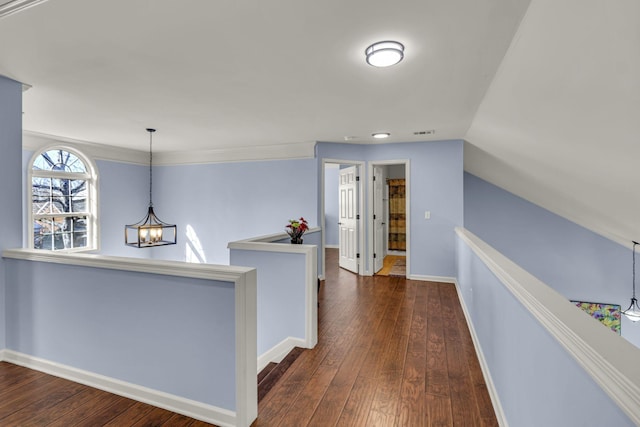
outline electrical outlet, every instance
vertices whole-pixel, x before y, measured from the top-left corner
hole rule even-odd
[[[424,214],[425,220],[429,220],[431,216],[431,212],[429,211],[425,211],[425,216]]]

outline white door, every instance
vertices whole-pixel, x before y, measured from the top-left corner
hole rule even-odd
[[[339,177],[339,266],[355,273],[358,273],[358,241],[357,230],[358,226],[357,197],[357,166],[341,169]]]
[[[373,214],[374,238],[374,273],[376,273],[382,269],[385,253],[385,242],[386,238],[385,227],[384,197],[385,183],[383,166],[377,166],[373,166]]]

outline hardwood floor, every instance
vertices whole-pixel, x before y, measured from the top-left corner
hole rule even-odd
[[[76,383],[5,362],[0,362],[0,426],[15,427],[30,427],[107,426],[111,427],[122,426],[148,427],[153,426],[180,426],[199,427],[212,425],[188,417]]]
[[[494,426],[498,425],[454,285],[445,283],[423,282],[383,276],[361,277],[337,268],[337,250],[328,249],[326,259],[327,265],[326,278],[319,295],[319,342],[315,349],[303,352],[259,403],[258,419],[252,426]]]
[[[379,276],[360,277],[337,267],[337,250],[328,249],[326,279],[319,292],[319,342],[315,349],[298,352],[297,357],[275,383],[267,378],[261,379],[271,387],[261,393],[257,421],[251,426],[411,426],[498,426],[497,422],[454,286],[450,284],[407,280],[403,278]],[[208,424],[141,403],[1,361],[0,366],[0,426],[204,426]]]
[[[376,275],[386,276],[390,276],[390,274],[395,262],[400,259],[406,259],[406,256],[390,255],[385,256],[385,257],[383,261],[383,268],[376,273]]]

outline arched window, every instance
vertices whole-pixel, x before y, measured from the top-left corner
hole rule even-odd
[[[35,249],[56,250],[97,250],[96,210],[97,201],[95,168],[87,158],[75,150],[64,147],[54,147],[36,153],[32,160],[30,175],[30,210],[31,214],[30,227],[30,247]]]

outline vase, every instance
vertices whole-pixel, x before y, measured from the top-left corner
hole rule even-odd
[[[300,237],[296,238],[292,238],[291,240],[291,244],[303,244],[303,239]]]

